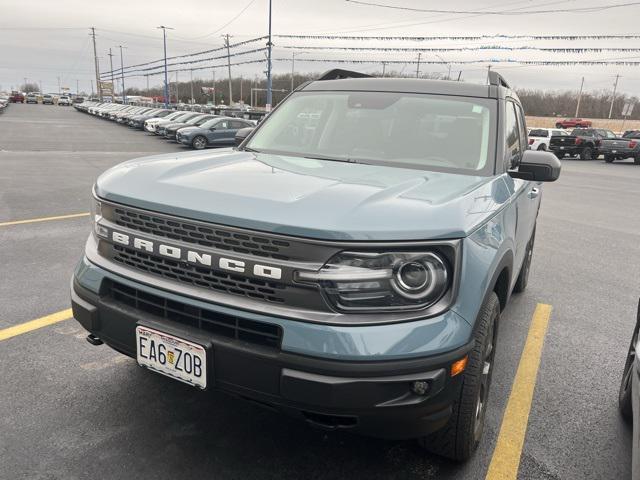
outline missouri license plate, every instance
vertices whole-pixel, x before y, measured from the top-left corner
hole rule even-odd
[[[206,351],[204,347],[184,339],[142,326],[136,326],[137,360],[140,365],[172,378],[197,387],[203,389],[207,387]]]

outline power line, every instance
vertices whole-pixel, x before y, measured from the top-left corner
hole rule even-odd
[[[336,46],[312,46],[290,45],[284,45],[277,47],[282,49],[307,50],[327,50],[350,51],[411,52],[458,52],[471,51],[494,50],[525,51],[540,51],[558,53],[583,53],[587,52],[591,53],[612,52],[639,52],[640,48],[636,47],[583,47],[579,48],[563,47],[549,47],[521,46],[513,47],[501,45],[487,45],[460,47],[434,47],[430,48],[416,47],[358,47]]]
[[[414,41],[418,42],[440,40],[472,41],[476,40],[495,39],[541,40],[564,40],[568,41],[587,40],[635,40],[640,39],[640,33],[628,33],[626,34],[606,34],[546,35],[488,34],[468,36],[445,36],[441,35],[425,36],[374,36],[352,35],[320,35],[298,34],[286,34],[274,35],[278,38],[299,39],[332,40],[352,40],[356,41],[381,40]]]
[[[207,34],[201,36],[195,37],[192,38],[194,39],[205,38],[216,34],[223,30],[240,17],[256,0],[250,0],[248,4],[236,15],[230,20],[222,26],[220,27],[216,30]]]
[[[486,10],[456,10],[426,9],[393,5],[371,2],[360,0],[344,0],[347,2],[360,5],[415,12],[444,14],[497,15],[504,16],[541,14],[554,13],[586,13],[597,12],[617,8],[622,8],[631,6],[640,5],[640,2],[631,2],[619,4],[613,4],[589,7],[584,7],[542,10],[543,9],[521,11],[505,10],[490,11]]]

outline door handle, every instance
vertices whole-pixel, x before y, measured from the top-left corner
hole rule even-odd
[[[528,196],[530,199],[534,199],[538,197],[539,195],[539,188],[534,187],[529,191]]]

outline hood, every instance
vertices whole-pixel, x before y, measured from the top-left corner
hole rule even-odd
[[[206,131],[206,129],[202,129],[201,127],[195,126],[187,126],[179,129],[181,135],[189,135],[193,133]]]
[[[219,224],[305,237],[332,240],[420,240],[464,237],[504,205],[509,197],[507,184],[503,177],[483,177],[383,166],[376,166],[220,149],[212,151],[167,154],[128,161],[109,170],[99,177],[96,186],[96,195],[107,200],[136,207]]]

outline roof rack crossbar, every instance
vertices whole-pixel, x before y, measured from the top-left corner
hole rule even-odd
[[[359,72],[346,70],[342,69],[333,69],[325,72],[316,79],[319,81],[330,80],[350,78],[363,78],[372,77],[372,75],[367,74]]]
[[[499,73],[494,71],[490,71],[489,74],[489,85],[500,86],[502,86],[506,88],[510,88],[509,84],[506,81]]]

